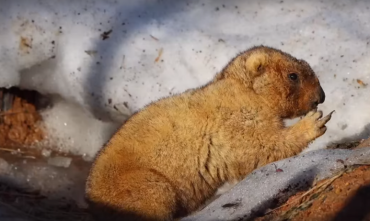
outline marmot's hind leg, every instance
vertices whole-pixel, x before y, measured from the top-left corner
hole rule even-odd
[[[124,221],[173,221],[173,212],[176,211],[176,196],[171,185],[168,182],[166,178],[155,171],[151,170],[138,169],[125,172],[116,177],[118,182],[111,191],[103,191],[105,196],[99,196],[100,202],[95,202],[88,198],[92,214],[98,219],[96,220]],[[110,181],[106,180],[108,186]],[[104,199],[104,202],[100,200]]]

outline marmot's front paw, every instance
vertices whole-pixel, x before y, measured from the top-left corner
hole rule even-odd
[[[317,138],[321,136],[325,133],[327,128],[326,128],[325,124],[331,119],[332,114],[334,111],[330,112],[328,115],[323,118],[321,118],[323,114],[322,111],[312,110],[300,121],[302,131],[307,137],[308,141],[312,141]]]

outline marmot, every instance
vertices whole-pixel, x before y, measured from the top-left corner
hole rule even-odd
[[[86,199],[93,213],[102,220],[128,220],[166,221],[177,219],[188,215],[197,209],[216,192],[217,188],[227,182],[239,181],[244,178],[253,170],[272,162],[298,154],[311,142],[325,133],[326,129],[325,124],[331,119],[331,113],[322,119],[322,112],[317,110],[317,106],[325,101],[325,94],[316,75],[308,63],[280,50],[262,45],[253,47],[241,53],[229,62],[223,70],[215,75],[214,79],[202,87],[188,90],[183,93],[161,99],[148,105],[128,119],[96,156],[86,184]],[[299,122],[289,127],[284,126],[283,119],[304,116]]]

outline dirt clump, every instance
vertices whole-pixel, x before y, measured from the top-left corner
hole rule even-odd
[[[32,102],[35,100],[35,92],[11,88],[12,89],[0,89],[0,105],[1,109],[0,116],[0,147],[9,148],[31,146],[44,139],[45,137],[45,131],[43,130],[41,125],[42,119],[38,111],[35,103]]]

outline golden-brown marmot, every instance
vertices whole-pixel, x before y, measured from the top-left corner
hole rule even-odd
[[[331,113],[322,119],[322,111],[316,111],[317,105],[325,101],[325,94],[314,72],[306,61],[297,59],[286,53],[270,47],[256,46],[238,55],[209,83],[199,88],[188,90],[180,94],[162,99],[147,106],[127,120],[111,139],[97,155],[88,178],[86,186],[86,198],[93,213],[102,220],[145,220],[158,221],[171,220],[185,216],[194,211],[216,192],[217,188],[226,182],[243,179],[254,169],[272,162],[298,154],[311,142],[325,133],[326,129],[325,125],[330,119]],[[283,122],[283,118],[294,118],[303,115],[307,115],[293,126],[286,127]]]

